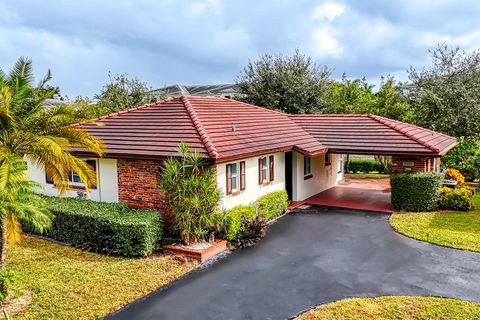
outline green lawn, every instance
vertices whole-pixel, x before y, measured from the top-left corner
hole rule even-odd
[[[321,306],[311,310],[295,319],[300,320],[349,320],[353,319],[360,320],[401,320],[480,320],[480,304],[450,299],[427,297],[387,296],[389,297],[367,298],[359,298],[347,299]]]
[[[380,178],[378,179],[385,178],[389,178],[390,176],[389,174],[373,173],[347,173],[346,172],[345,177],[364,178]]]
[[[395,213],[390,216],[390,224],[396,231],[409,237],[439,245],[460,249],[480,252],[480,192],[476,192],[473,199],[475,209],[469,212],[447,211],[443,211],[419,213]]]
[[[55,244],[51,242],[28,236],[24,236],[21,245],[9,248],[7,267],[23,278],[18,282],[22,289],[31,290],[34,294],[32,304],[23,312],[14,316],[14,319],[94,319],[105,315],[171,281],[192,269],[197,263],[182,264],[170,256],[159,256],[148,258],[131,259],[105,256]]]

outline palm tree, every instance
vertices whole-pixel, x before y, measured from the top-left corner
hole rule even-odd
[[[60,106],[48,109],[44,107],[44,100],[53,93],[45,85],[52,78],[49,71],[36,88],[33,84],[34,80],[31,59],[20,58],[8,74],[0,69],[0,153],[8,153],[27,159],[38,166],[44,167],[47,175],[51,177],[55,185],[62,194],[68,189],[68,175],[74,171],[84,183],[87,191],[95,184],[95,172],[83,161],[75,156],[69,151],[73,148],[79,148],[86,149],[99,156],[103,154],[103,143],[85,131],[74,128],[71,124],[78,121],[75,109],[70,106]]]
[[[69,188],[68,177],[74,171],[84,183],[87,191],[96,183],[95,172],[82,160],[74,156],[71,152],[72,147],[86,149],[99,156],[103,154],[103,144],[97,139],[91,136],[86,132],[75,128],[70,125],[78,121],[75,110],[70,106],[61,106],[49,109],[44,107],[44,102],[52,93],[52,89],[45,85],[51,78],[50,71],[35,88],[32,67],[31,59],[20,58],[8,74],[0,69],[0,225],[1,229],[0,254],[0,272],[5,266],[5,250],[7,243],[14,244],[19,242],[20,228],[21,223],[25,223],[41,232],[44,228],[49,226],[50,221],[48,212],[40,199],[33,192],[36,185],[27,179],[26,168],[24,159],[28,160],[38,166],[44,167],[47,175],[51,177],[58,190],[62,194]]]

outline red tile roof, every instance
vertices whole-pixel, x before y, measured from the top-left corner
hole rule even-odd
[[[152,104],[142,106],[102,117],[93,121],[97,123],[81,123],[76,126],[103,140],[107,148],[106,157],[125,157],[160,158],[175,155],[180,142],[186,142],[193,151],[197,151],[205,158],[218,162],[273,152],[290,150],[294,149],[307,155],[326,153],[326,148],[316,139],[304,130],[286,115],[281,113],[237,101],[223,98],[189,97],[176,97]],[[78,154],[88,154],[79,150],[74,150]]]
[[[316,138],[332,152],[358,154],[397,155],[442,155],[456,145],[456,139],[452,137],[423,128],[397,121],[374,115],[334,115],[310,114],[308,115],[290,115],[288,116]]]

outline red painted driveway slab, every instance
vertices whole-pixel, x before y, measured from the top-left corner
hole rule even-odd
[[[371,189],[338,186],[326,190],[315,195],[305,200],[306,204],[325,206],[343,208],[390,213],[394,212],[391,206],[391,199],[390,192],[387,191]]]

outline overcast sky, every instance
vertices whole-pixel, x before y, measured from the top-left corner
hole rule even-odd
[[[51,84],[60,86],[61,92],[71,97],[80,95],[93,96],[108,79],[108,71],[136,76],[155,88],[175,83],[190,84],[229,83],[234,81],[241,69],[250,59],[254,59],[265,53],[281,53],[290,54],[298,47],[302,53],[310,55],[317,63],[333,68],[336,78],[344,72],[351,77],[365,77],[374,82],[382,75],[392,74],[405,81],[408,66],[421,67],[429,64],[428,50],[438,43],[445,42],[470,50],[480,47],[480,1],[414,0],[391,1],[355,0],[348,1],[270,0],[222,0],[104,1],[100,0],[52,1],[0,0],[0,68],[8,70],[20,55],[33,58],[35,71],[39,79],[50,67],[54,78]]]

